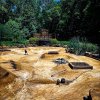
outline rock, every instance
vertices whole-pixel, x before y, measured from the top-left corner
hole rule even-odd
[[[66,45],[62,45],[64,46],[62,47],[67,49],[69,47]]]
[[[74,48],[69,48],[68,51],[70,53],[74,53]]]
[[[65,78],[61,78],[61,83],[65,84],[64,83],[66,82]]]
[[[93,55],[91,54],[93,53],[89,52],[86,51],[84,55],[90,57]]]

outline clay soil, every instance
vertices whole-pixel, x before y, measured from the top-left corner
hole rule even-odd
[[[83,97],[89,95],[89,90],[96,90],[96,92],[93,91],[92,94],[93,100],[100,100],[100,61],[88,57],[82,56],[78,56],[73,54],[67,53],[65,53],[65,48],[59,47],[30,47],[26,48],[28,52],[28,55],[24,55],[24,52],[25,48],[10,48],[11,51],[0,52],[0,100],[83,100]],[[58,58],[63,58],[69,62],[85,62],[92,66],[93,66],[93,70],[89,69],[79,69],[75,70],[70,68],[67,63],[58,65],[52,61]],[[62,79],[60,78],[64,78],[67,80],[71,80],[75,79],[74,81],[69,84],[64,84],[56,85],[57,78],[58,79]],[[57,51],[60,53],[58,54],[48,54],[48,51]],[[13,63],[10,62],[14,61],[13,62]]]

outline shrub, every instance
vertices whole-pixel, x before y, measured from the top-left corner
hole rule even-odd
[[[23,40],[19,41],[20,44],[27,45],[29,44],[29,40]]]
[[[29,42],[28,40],[22,40],[17,42],[9,41],[3,41],[0,43],[4,46],[15,46],[22,45],[26,46],[30,43]]]
[[[68,43],[68,47],[70,48],[73,48],[73,52],[76,54],[84,54],[86,51],[94,53],[97,53],[99,48],[97,45],[90,43],[85,39],[77,37],[72,38]]]
[[[69,41],[60,41],[60,44],[61,46],[68,45]]]
[[[15,43],[11,41],[3,41],[1,42],[2,46],[15,46]]]
[[[36,44],[39,39],[38,38],[34,38],[32,37],[30,38],[29,39],[29,43],[34,45],[35,44]]]
[[[52,45],[56,45],[60,43],[57,39],[50,39],[51,46]]]
[[[13,42],[17,42],[21,37],[20,31],[21,33],[20,28],[20,23],[17,22],[13,20],[9,20],[5,25],[4,29],[5,27],[5,34],[6,32],[5,38],[6,36],[7,40],[12,40]]]

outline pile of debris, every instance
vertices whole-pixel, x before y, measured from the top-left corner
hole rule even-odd
[[[85,52],[84,56],[85,54],[85,56],[90,57],[95,59],[100,60],[100,54],[94,54],[90,52]]]
[[[54,62],[57,64],[65,64],[69,62],[67,61],[63,58],[59,58],[53,61]]]
[[[68,53],[74,53],[74,48],[67,48],[69,47],[65,48],[65,52]]]

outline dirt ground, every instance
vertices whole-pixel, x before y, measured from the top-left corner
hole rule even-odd
[[[87,57],[83,56],[79,56],[65,52],[65,48],[59,47],[30,47],[26,48],[28,52],[28,55],[25,55],[24,52],[25,48],[12,48],[10,49],[11,51],[0,52],[0,100],[83,100],[83,97],[89,95],[89,90],[96,90],[96,91],[92,93],[93,100],[100,100],[100,61]],[[92,66],[93,66],[93,70],[89,69],[71,69],[68,64],[69,63],[63,64],[58,65],[52,61],[58,58],[63,58],[69,62],[85,62]],[[57,78],[58,79],[62,79],[60,78],[64,78],[67,80],[74,80],[74,81],[68,84],[64,84],[56,85]],[[60,53],[58,54],[48,54],[49,51],[56,51]]]

